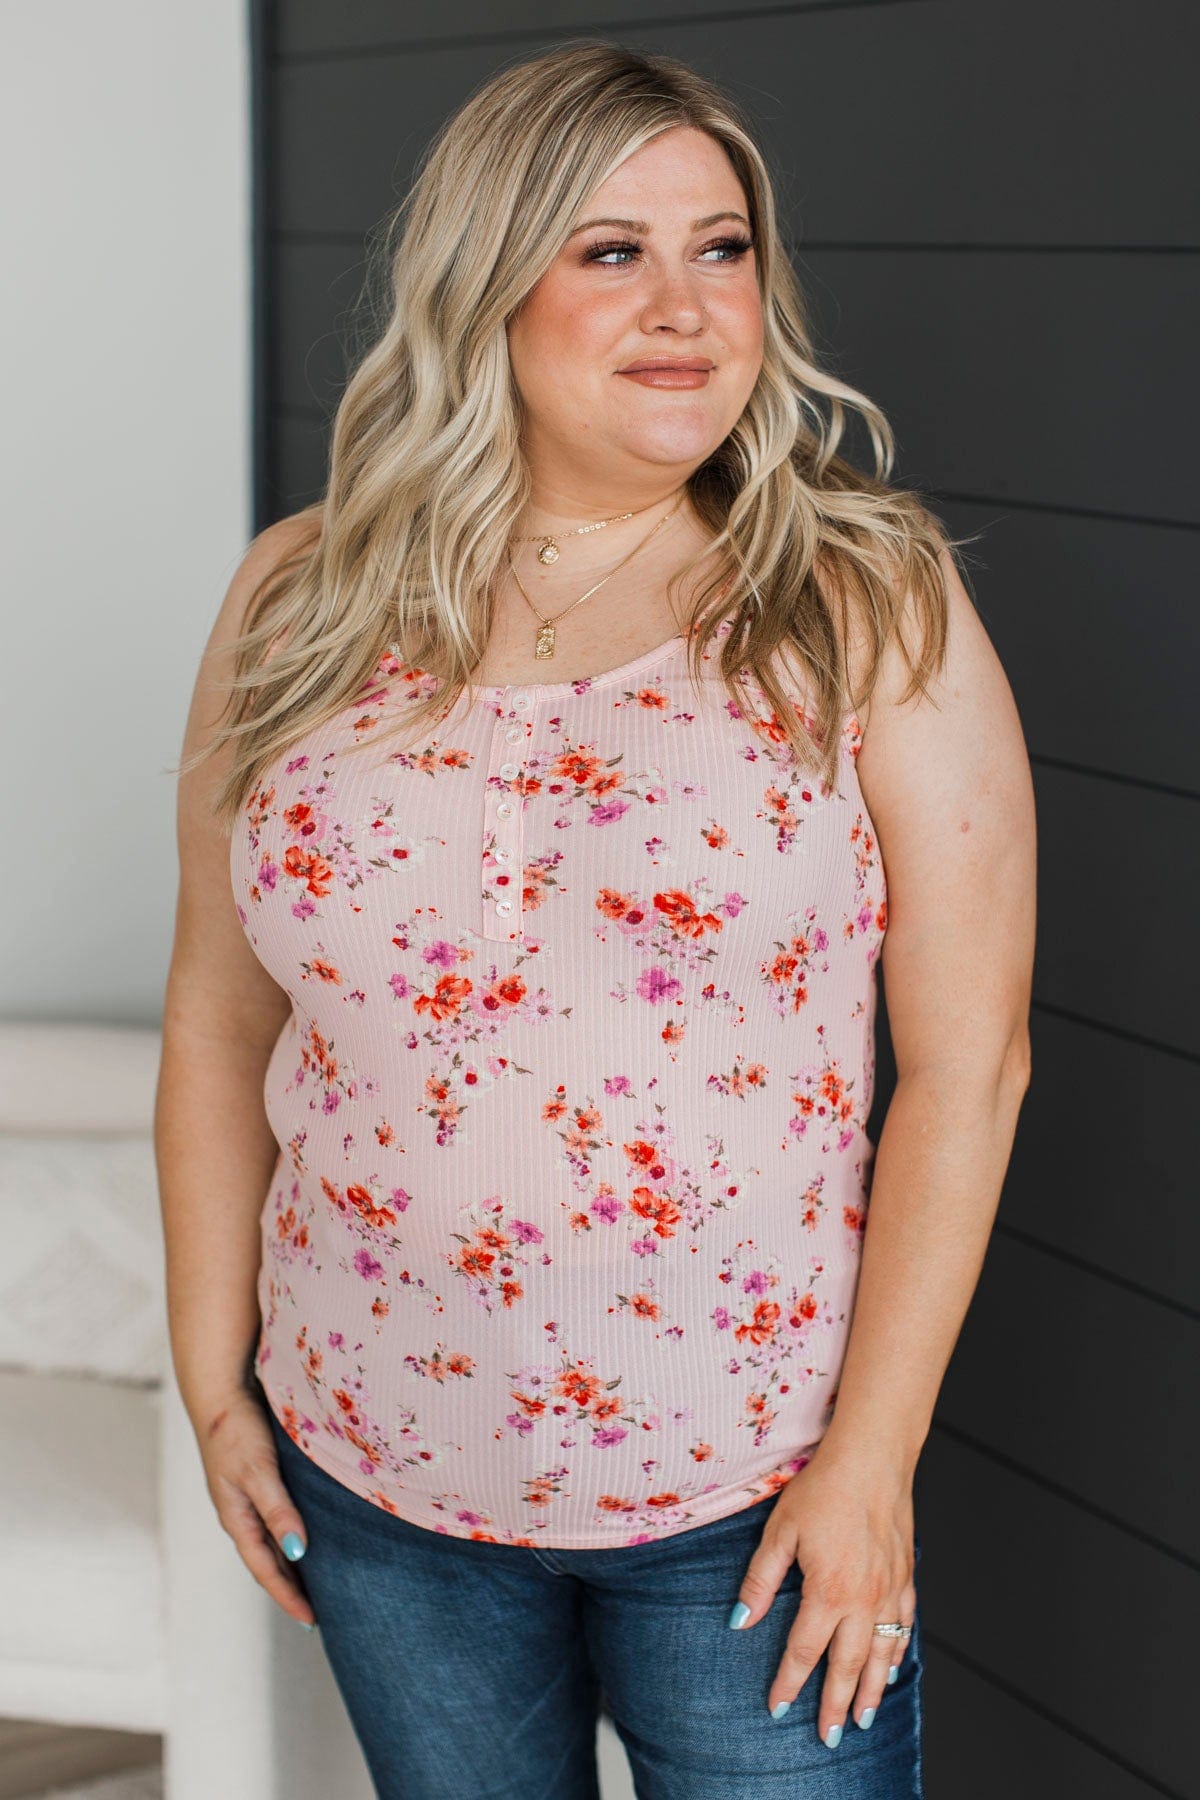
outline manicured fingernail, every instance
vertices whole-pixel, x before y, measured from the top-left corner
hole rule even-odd
[[[892,1665],[889,1669],[887,1677],[887,1681],[889,1685],[894,1684],[898,1675],[898,1665]]]
[[[282,1538],[280,1548],[287,1559],[293,1562],[300,1559],[305,1553],[305,1546],[303,1541],[296,1532],[290,1531]]]
[[[317,1629],[316,1624],[302,1621],[297,1621],[305,1631],[311,1632]]]
[[[835,1724],[829,1728],[823,1740],[828,1747],[835,1748],[840,1744],[843,1733],[843,1728],[841,1724]]]
[[[791,1702],[784,1700],[780,1700],[771,1710],[771,1714],[772,1718],[778,1720],[782,1718],[790,1708]]]
[[[741,1628],[749,1617],[752,1609],[745,1603],[739,1600],[733,1606],[727,1622],[729,1627],[734,1629]]]
[[[860,1728],[867,1729],[871,1726],[875,1718],[877,1709],[874,1707],[867,1707],[859,1718],[857,1722]]]

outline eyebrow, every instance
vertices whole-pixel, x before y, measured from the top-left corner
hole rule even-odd
[[[568,236],[572,237],[595,226],[607,226],[621,228],[647,235],[653,229],[648,222],[624,218],[601,217],[588,220],[575,228]],[[749,222],[742,213],[734,211],[722,211],[704,217],[693,222],[692,231],[700,231],[723,220],[736,220],[749,227]]]

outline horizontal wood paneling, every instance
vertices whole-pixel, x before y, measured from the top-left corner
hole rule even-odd
[[[1190,1727],[1191,1646],[1200,1599],[1200,1574],[934,1428],[926,1444],[917,1475],[917,1529],[923,1545],[919,1573],[923,1624],[930,1633],[1008,1691],[1033,1703],[1096,1746],[1182,1797],[1195,1795],[1196,1754]],[[1020,1792],[1059,1798],[1032,1769]],[[958,1767],[964,1800],[974,1762]],[[982,1743],[975,1754],[986,1758],[990,1746]]]
[[[1038,942],[1033,991],[1039,1001],[1200,1057],[1200,1013],[1195,1004],[1195,979],[1188,972],[1200,874],[1200,810],[1194,800],[1041,764],[1034,770],[1039,833]],[[1095,1102],[1086,1127],[1104,1131],[1103,1111]]]
[[[293,415],[277,414],[272,417],[271,430],[275,451],[267,485],[277,502],[276,516],[296,510],[319,497],[326,479],[328,432],[322,421]]]
[[[1200,1209],[1196,1203],[1197,1170],[1200,1166],[1200,1064],[1035,1007],[1031,1019],[1033,1077],[1023,1105],[998,1217],[1001,1224],[1125,1282],[1140,1286],[1182,1307],[1199,1305]]]
[[[1194,357],[1193,342],[1200,311],[1200,257],[949,251],[805,251],[802,245],[797,269],[816,306],[822,340],[842,378],[864,389],[892,420],[902,446],[904,478],[965,495],[1200,524],[1200,499],[1187,408],[1162,404]]]
[[[1015,1699],[925,1639],[926,1676],[923,1684],[925,1800],[1061,1800],[1066,1795],[1082,1800],[1152,1800],[1170,1790],[1137,1777],[1024,1702]]]
[[[912,0],[907,4],[771,10],[689,22],[639,24],[611,9],[590,8],[597,33],[636,47],[681,55],[744,101],[782,175],[782,198],[796,237],[838,243],[882,243],[1196,246],[1200,223],[1193,201],[1198,151],[1187,123],[1194,105],[1194,71],[1186,52],[1195,24],[1186,0],[1146,0],[1134,16],[1125,5],[1046,7],[1027,0],[979,8],[942,0]],[[530,53],[553,36],[505,46],[470,39],[446,46],[452,15],[439,7],[438,48],[283,64],[275,74],[279,195],[275,224],[362,235],[392,204],[391,172],[406,180],[419,150],[460,101],[506,59]],[[559,16],[547,6],[538,22],[549,29]],[[498,28],[510,18],[507,6],[491,15]]]
[[[271,347],[272,384],[278,403],[293,410],[323,411],[332,415],[355,357],[354,333],[363,326],[362,291],[366,276],[365,251],[345,244],[301,243],[284,239],[271,244],[273,279],[277,292],[288,295],[288,304],[282,309]]]
[[[1193,1318],[998,1231],[991,1241],[985,1266],[939,1397],[936,1417],[1105,1513],[1200,1564],[1200,1433],[1179,1431],[1180,1420],[1200,1417],[1200,1316]],[[1141,1210],[1129,1217],[1130,1236],[1152,1224]],[[1053,1208],[1053,1191],[1039,1190],[1043,1207]]]
[[[402,8],[393,0],[349,0],[332,7],[327,0],[280,0],[277,42],[280,55],[306,55],[343,52],[469,36],[492,37],[559,29],[610,35],[614,28],[636,20],[639,9],[633,0],[622,6],[586,0],[510,0],[501,8],[489,0],[406,0]],[[762,10],[761,0],[654,0],[653,17],[665,20],[744,13],[749,25]],[[809,0],[809,4],[828,5],[890,4],[898,0]],[[806,0],[800,0],[795,10],[802,10]]]
[[[982,620],[1009,677],[1031,754],[1200,794],[1200,742],[1167,646],[1178,645],[1186,658],[1200,648],[1200,627],[1193,626],[1193,597],[1200,586],[1200,536],[1196,532],[1046,510],[955,502],[943,494],[934,507],[954,536],[983,531],[983,538],[961,551]]]

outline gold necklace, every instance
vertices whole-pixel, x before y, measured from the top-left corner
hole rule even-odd
[[[558,614],[549,619],[540,613],[521,583],[512,560],[511,544],[508,551],[509,566],[519,591],[541,622],[535,645],[535,657],[541,659],[554,656],[556,622],[597,591],[626,563],[644,547],[658,530],[669,521],[682,504],[684,497],[682,493],[670,511],[660,519],[643,540],[621,559],[608,574]]]
[[[537,553],[538,560],[544,565],[552,564],[558,560],[561,553],[555,534],[536,534],[515,538],[515,542],[537,542],[539,546]],[[607,519],[588,523],[570,532],[557,534],[562,537],[585,534],[604,528],[607,524],[627,520],[635,515],[631,511]]]
[[[538,559],[543,565],[552,564],[558,560],[561,553],[557,539],[561,537],[587,534],[604,528],[611,523],[624,521],[636,516],[642,511],[649,510],[649,507],[625,512],[612,518],[589,522],[569,532],[545,533],[516,537],[514,542],[536,542],[539,546],[537,553]]]

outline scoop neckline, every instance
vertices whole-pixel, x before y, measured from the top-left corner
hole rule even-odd
[[[607,686],[637,675],[669,659],[678,648],[686,646],[687,639],[684,633],[678,633],[638,657],[614,668],[594,674],[557,682],[514,681],[502,684],[474,684],[474,692],[494,699],[509,694],[521,693],[547,697],[564,697],[594,688]]]

